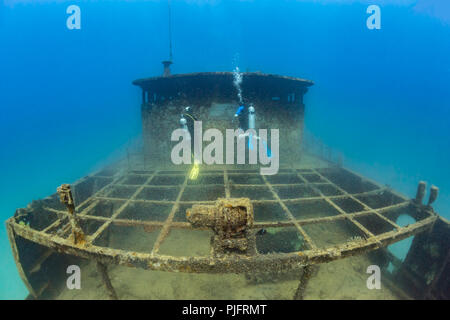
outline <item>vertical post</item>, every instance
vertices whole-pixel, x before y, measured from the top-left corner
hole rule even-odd
[[[174,63],[171,61],[162,61],[163,67],[164,65],[163,77],[167,77],[171,75],[170,65]]]
[[[65,204],[66,207],[69,213],[69,218],[71,226],[73,240],[75,244],[83,244],[85,241],[85,237],[84,233],[79,224],[75,211],[75,207],[70,186],[69,184],[64,184],[57,188],[57,193],[59,194],[61,203]]]
[[[303,268],[303,272],[300,280],[299,285],[294,295],[294,300],[303,300],[304,298],[305,293],[307,285],[314,271],[314,267],[310,265],[307,266]]]
[[[431,205],[437,198],[439,192],[439,188],[433,185],[432,185],[430,189],[430,194],[429,199],[427,205],[429,207],[431,207]]]
[[[420,181],[418,185],[416,196],[414,200],[418,205],[421,205],[425,196],[426,188],[426,182],[422,181]]]
[[[106,265],[98,261],[97,262],[97,269],[100,274],[102,278],[102,282],[104,283],[106,289],[111,300],[118,300],[117,294],[116,294],[115,290],[112,285],[109,277],[107,272],[107,268]]]

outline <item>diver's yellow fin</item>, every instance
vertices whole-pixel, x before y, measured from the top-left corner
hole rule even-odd
[[[199,172],[199,164],[195,162],[189,174],[189,179],[192,180],[196,180],[198,178]]]

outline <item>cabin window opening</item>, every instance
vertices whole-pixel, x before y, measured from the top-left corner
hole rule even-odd
[[[295,93],[290,93],[289,95],[288,93],[287,99],[288,103],[294,103],[295,101]]]

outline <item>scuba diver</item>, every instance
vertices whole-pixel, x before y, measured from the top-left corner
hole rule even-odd
[[[252,143],[252,133],[246,133],[247,129],[251,129],[255,130],[255,109],[252,104],[248,106],[242,105],[235,111],[233,122],[237,121],[238,125],[238,129],[242,129],[243,133],[239,135],[239,138],[244,138],[249,136],[249,148],[253,150]],[[256,135],[254,138],[259,139]]]
[[[236,111],[234,115],[234,121],[236,121],[237,119],[239,129],[242,129],[244,132],[250,128],[249,123],[250,110],[252,110],[253,111],[252,115],[253,114],[254,116],[254,109],[253,106],[247,107],[245,105],[241,105]],[[254,129],[254,120],[253,122],[253,128],[250,129]]]
[[[237,120],[239,129],[244,131],[238,136],[241,138],[249,137],[248,142],[249,150],[253,150],[254,146],[253,143],[261,139],[260,137],[256,135],[256,129],[255,125],[256,121],[255,110],[254,106],[251,103],[248,107],[244,104],[239,106],[234,115],[233,123]],[[266,149],[266,153],[269,158],[271,157],[271,152],[270,148],[268,148],[266,140],[262,140],[262,146]],[[253,138],[253,133],[249,132],[245,132],[249,129],[255,130],[255,135]]]
[[[195,116],[192,111],[192,108],[188,106],[189,107],[185,107],[183,111],[185,111],[181,114],[180,123],[181,127],[189,132],[191,136],[191,140],[193,141],[194,132],[194,122],[199,120],[195,117]],[[193,152],[193,142],[192,143],[192,147],[191,152]]]
[[[189,106],[185,108],[183,113],[181,114],[180,123],[181,128],[189,132],[189,138],[191,142],[191,159],[193,159],[193,163],[194,163],[193,167],[190,172],[189,177],[189,179],[193,180],[197,179],[199,171],[199,165],[198,161],[194,158],[194,122],[199,120],[195,117],[195,116],[192,111],[192,108]]]

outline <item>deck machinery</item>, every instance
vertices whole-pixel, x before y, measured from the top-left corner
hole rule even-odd
[[[268,274],[273,278],[280,274],[295,274],[299,283],[293,295],[296,300],[304,298],[307,285],[321,264],[357,255],[367,254],[373,264],[380,266],[384,281],[399,298],[450,299],[450,224],[434,211],[432,205],[437,196],[437,188],[431,188],[429,199],[424,199],[426,185],[419,182],[417,195],[411,199],[345,168],[328,153],[313,154],[305,148],[303,124],[305,106],[302,98],[313,82],[303,79],[258,73],[243,73],[242,90],[245,102],[254,104],[257,115],[257,127],[280,129],[280,169],[276,175],[261,175],[256,165],[220,165],[202,166],[197,180],[189,180],[189,166],[175,166],[170,163],[170,134],[178,125],[179,116],[185,106],[190,106],[206,128],[228,128],[238,102],[231,72],[170,75],[134,81],[142,90],[143,149],[137,153],[129,152],[124,159],[70,185],[62,185],[56,193],[44,199],[31,202],[26,208],[20,209],[5,223],[18,271],[32,298],[41,299],[59,298],[66,287],[66,267],[81,258],[95,264],[106,294],[112,299],[122,298],[108,272],[113,265],[172,272],[225,274],[230,273],[245,274],[247,280],[258,274]],[[408,237],[414,237],[411,248],[403,262],[385,247]],[[196,242],[178,240],[201,231],[207,235]],[[405,226],[397,225],[399,215],[409,215],[415,222]],[[172,254],[168,242],[184,248],[181,254]],[[136,241],[136,233],[142,233],[144,241]],[[202,252],[191,249],[197,247],[206,248]]]

